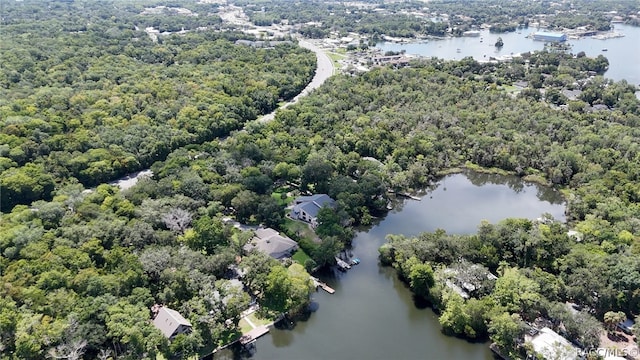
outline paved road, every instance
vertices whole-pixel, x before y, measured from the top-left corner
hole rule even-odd
[[[315,52],[317,59],[317,67],[316,72],[311,82],[294,98],[277,109],[270,113],[258,118],[256,121],[261,122],[267,122],[273,120],[278,109],[287,107],[292,104],[294,104],[302,97],[307,95],[313,90],[321,86],[327,79],[333,75],[334,70],[333,63],[329,57],[319,48],[307,41],[302,40],[298,41],[300,46]],[[110,183],[110,184],[119,186],[121,190],[125,190],[135,185],[142,176],[153,176],[151,169],[144,169],[144,170],[127,175]]]
[[[317,60],[317,65],[316,72],[311,82],[295,97],[291,100],[272,112],[257,119],[258,122],[267,122],[273,120],[277,111],[282,108],[285,108],[299,101],[300,98],[306,96],[313,90],[321,86],[327,79],[333,75],[334,71],[333,63],[327,54],[323,52],[320,48],[309,42],[304,40],[300,40],[299,43],[300,46],[315,52]]]

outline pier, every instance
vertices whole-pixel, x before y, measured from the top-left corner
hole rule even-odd
[[[247,333],[242,336],[239,340],[240,344],[244,346],[245,346],[254,342],[258,338],[266,334],[270,331],[269,327],[265,325],[260,326],[256,327]]]
[[[419,201],[422,199],[419,197],[415,196],[408,193],[397,193],[397,195],[412,199],[413,200]]]
[[[330,294],[334,294],[335,292],[335,290],[327,285],[327,284],[321,281],[318,278],[312,277],[311,278],[316,288],[320,287],[322,289],[328,293]]]

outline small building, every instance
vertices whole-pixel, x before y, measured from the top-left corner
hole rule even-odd
[[[633,332],[635,324],[634,320],[627,318],[626,320],[617,324],[617,327],[625,333],[629,335],[633,334]]]
[[[576,100],[581,96],[582,92],[581,90],[572,90],[564,89],[561,91],[563,95],[567,97],[568,100]]]
[[[298,249],[298,244],[293,240],[280,234],[276,230],[269,228],[260,228],[255,230],[255,236],[242,248],[248,253],[254,250],[260,251],[276,259],[281,259],[289,257]]]
[[[554,42],[563,42],[567,40],[567,38],[566,34],[561,33],[543,32],[537,32],[532,35],[533,39],[537,41]]]
[[[527,88],[529,85],[530,84],[526,81],[517,81],[513,83],[513,86],[519,89],[520,90]]]
[[[547,327],[544,327],[537,332],[530,336],[530,338],[525,337],[526,341],[530,342],[535,353],[541,355],[546,359],[569,360],[577,360],[580,350],[559,334]]]
[[[294,205],[290,214],[292,219],[301,220],[310,224],[315,228],[318,224],[317,217],[321,208],[326,207],[335,207],[335,201],[326,194],[317,194],[312,196],[303,196],[299,197],[294,200]]]
[[[409,65],[410,61],[409,57],[405,55],[390,55],[386,56],[376,56],[370,58],[370,62],[374,65],[382,66],[383,65],[405,66]]]
[[[193,325],[181,315],[181,314],[174,310],[166,307],[160,306],[159,308],[153,307],[158,310],[153,322],[154,326],[160,330],[169,340],[173,340],[177,335],[190,333]]]

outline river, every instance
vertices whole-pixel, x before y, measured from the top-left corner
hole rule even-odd
[[[290,330],[273,328],[270,334],[258,339],[253,359],[300,359],[304,360],[325,359],[445,359],[484,360],[493,358],[487,343],[472,343],[442,334],[437,317],[431,309],[417,307],[408,288],[397,278],[394,269],[379,267],[377,248],[384,243],[386,234],[397,233],[412,235],[441,228],[450,233],[466,234],[475,232],[478,224],[484,219],[495,222],[508,217],[523,217],[534,219],[547,212],[564,222],[564,201],[558,191],[540,185],[524,183],[520,178],[467,172],[445,177],[419,201],[408,200],[390,212],[374,226],[357,234],[353,242],[353,253],[363,261],[346,273],[332,272],[320,276],[337,291],[333,296],[321,291],[314,294],[313,299],[316,309],[308,319],[299,322]],[[221,352],[216,358],[232,358],[232,352]]]
[[[401,43],[384,42],[378,43],[377,47],[384,51],[398,51],[405,50],[407,54],[426,56],[433,56],[449,60],[459,60],[465,57],[470,56],[479,61],[502,56],[544,49],[544,42],[532,40],[526,36],[539,30],[532,27],[514,32],[498,34],[491,33],[487,30],[482,30],[479,37],[465,37],[449,38],[442,40],[430,40],[426,42],[410,43]],[[614,24],[614,30],[626,36],[602,40],[587,37],[577,40],[569,38],[568,43],[572,45],[571,52],[575,54],[583,50],[587,56],[595,57],[601,54],[607,57],[610,63],[609,69],[604,76],[617,81],[625,79],[631,84],[640,85],[640,67],[637,62],[640,57],[640,47],[637,42],[640,37],[640,27],[621,24]],[[499,37],[503,38],[504,46],[498,50],[494,45]],[[606,47],[606,52],[602,51]]]

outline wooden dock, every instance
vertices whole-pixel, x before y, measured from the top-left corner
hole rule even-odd
[[[258,338],[266,334],[270,331],[269,327],[265,325],[263,325],[255,328],[250,331],[242,336],[239,340],[242,346],[243,345],[244,346],[253,342]]]
[[[327,285],[327,284],[323,282],[319,282],[319,287],[323,289],[325,291],[330,294],[334,294],[335,292],[336,291]]]
[[[335,292],[335,290],[330,287],[325,283],[321,281],[318,278],[312,277],[311,278],[316,288],[318,288],[319,287],[325,291],[330,294],[334,294]]]
[[[410,194],[408,193],[398,193],[396,194],[413,200],[420,201],[421,201],[421,198]]]

